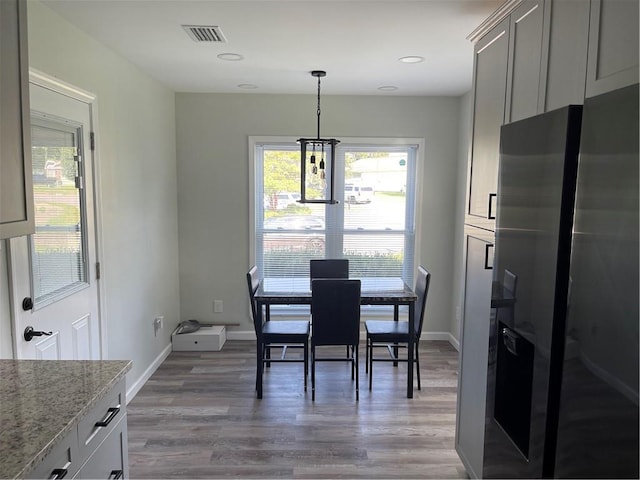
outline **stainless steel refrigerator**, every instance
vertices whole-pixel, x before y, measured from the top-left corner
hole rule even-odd
[[[502,126],[494,266],[495,297],[489,349],[483,478],[639,478],[638,362],[639,314],[639,227],[638,84],[585,100],[584,106],[570,106]]]

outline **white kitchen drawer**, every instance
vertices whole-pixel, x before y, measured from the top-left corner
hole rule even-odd
[[[56,444],[39,465],[26,476],[30,479],[52,479],[65,477],[70,478],[74,476],[79,470],[81,466],[81,457],[78,450],[77,431],[75,426],[63,440]]]
[[[126,419],[123,417],[113,425],[113,428],[107,437],[106,437],[81,468],[77,478],[82,479],[107,479],[114,480],[120,478],[128,478],[129,474],[128,469],[128,464],[123,461],[127,456],[127,427]]]
[[[78,424],[78,440],[81,458],[87,458],[101,443],[118,422],[122,418],[126,416],[125,390],[125,380],[123,377],[109,393],[96,404]]]

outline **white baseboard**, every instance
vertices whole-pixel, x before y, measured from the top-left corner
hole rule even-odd
[[[459,352],[460,350],[460,345],[458,339],[457,339],[450,333],[448,333],[448,340],[451,345]]]
[[[227,340],[244,340],[255,341],[256,339],[255,330],[251,330],[249,331],[226,331]]]
[[[138,379],[136,379],[128,389],[126,394],[127,404],[131,401],[152,375],[163,362],[168,357],[172,350],[172,346],[170,342],[161,352],[151,364]]]

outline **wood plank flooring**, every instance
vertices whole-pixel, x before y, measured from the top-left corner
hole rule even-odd
[[[446,342],[421,342],[422,391],[415,389],[414,399],[406,399],[406,363],[394,368],[390,362],[375,363],[373,391],[369,392],[365,368],[364,344],[360,348],[360,401],[355,403],[355,391],[348,364],[340,362],[316,363],[316,401],[311,402],[311,386],[304,392],[302,363],[274,364],[264,375],[264,399],[255,399],[255,342],[228,341],[221,352],[172,352],[127,407],[130,478],[288,478],[295,479],[380,478],[468,478],[454,448],[457,372],[457,352]]]

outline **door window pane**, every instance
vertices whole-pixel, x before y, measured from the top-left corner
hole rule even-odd
[[[31,236],[30,248],[34,302],[41,305],[75,290],[86,282],[86,265],[84,259],[83,220],[82,170],[80,153],[78,147],[79,129],[68,125],[34,119],[31,127],[34,201],[36,233]]]

